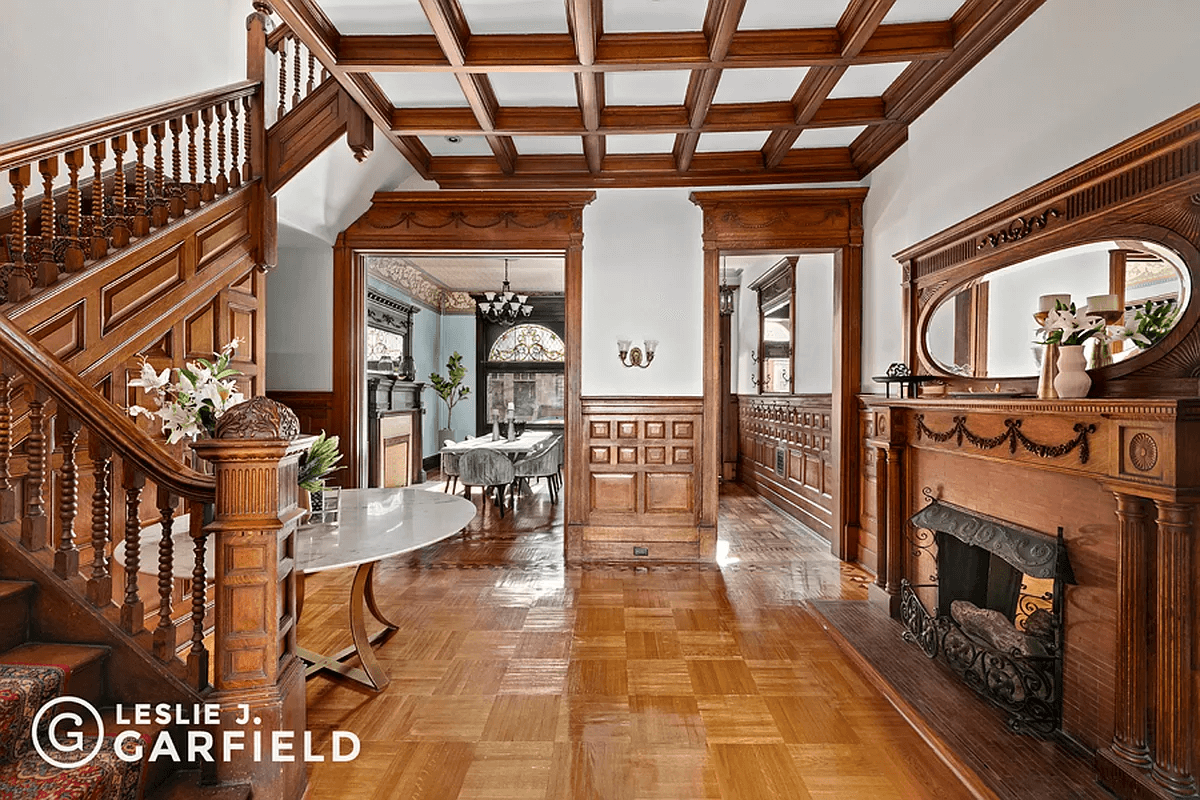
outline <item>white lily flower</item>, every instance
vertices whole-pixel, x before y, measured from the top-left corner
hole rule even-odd
[[[130,380],[127,386],[142,388],[149,392],[159,392],[162,388],[168,384],[170,369],[164,369],[161,373],[157,373],[153,367],[147,360],[143,362],[140,377]]]

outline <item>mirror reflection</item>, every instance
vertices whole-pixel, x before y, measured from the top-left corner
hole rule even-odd
[[[1112,240],[1072,247],[994,271],[968,283],[942,301],[931,314],[925,333],[926,350],[942,369],[962,376],[1012,378],[1038,375],[1043,346],[1035,343],[1041,326],[1034,315],[1054,308],[1057,300],[1104,320],[1103,336],[1093,337],[1084,345],[1090,368],[1128,360],[1164,339],[1185,310],[1191,293],[1187,272],[1178,254],[1160,245],[1144,241]]]

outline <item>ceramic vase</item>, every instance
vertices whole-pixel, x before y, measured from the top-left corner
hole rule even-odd
[[[1087,396],[1092,382],[1085,369],[1086,363],[1082,345],[1060,345],[1057,363],[1058,373],[1053,382],[1055,390],[1060,398],[1082,398]]]
[[[1054,387],[1054,380],[1058,373],[1057,361],[1059,356],[1059,345],[1055,343],[1046,343],[1044,347],[1041,360],[1041,371],[1036,395],[1040,399],[1056,399],[1058,395]]]

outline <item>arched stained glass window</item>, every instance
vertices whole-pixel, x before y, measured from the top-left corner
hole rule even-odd
[[[565,358],[565,344],[557,334],[544,326],[533,324],[524,324],[515,326],[501,334],[494,343],[489,353],[488,360],[494,362],[563,362]]]

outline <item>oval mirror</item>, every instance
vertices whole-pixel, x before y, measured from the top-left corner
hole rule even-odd
[[[1039,373],[1043,346],[1036,343],[1041,326],[1034,316],[1040,309],[1053,308],[1055,298],[1067,298],[1081,310],[1105,318],[1107,339],[1094,337],[1085,343],[1085,353],[1092,368],[1130,360],[1164,339],[1186,309],[1191,293],[1189,274],[1178,254],[1156,243],[1127,240],[1109,240],[1072,247],[998,269],[959,287],[941,300],[928,318],[923,337],[927,353],[940,368],[951,374],[973,377],[1004,378],[1032,377]]]

